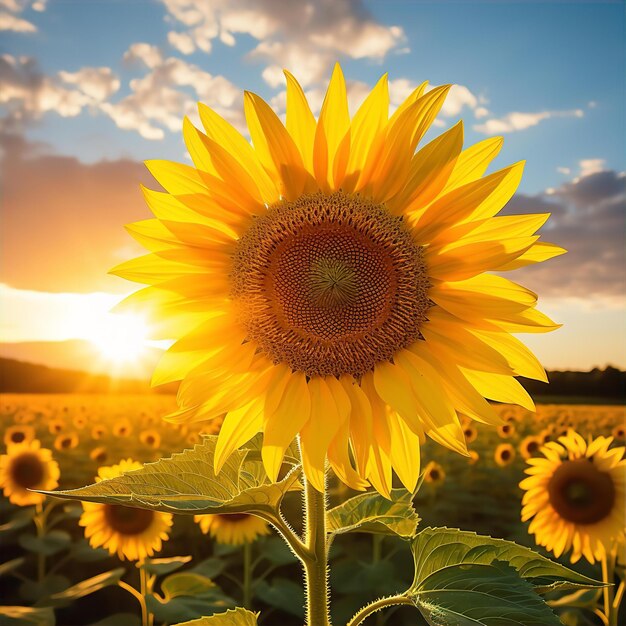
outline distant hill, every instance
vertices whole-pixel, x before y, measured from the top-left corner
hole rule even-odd
[[[116,378],[149,379],[154,368],[162,353],[160,349],[152,348],[146,349],[137,363],[131,363],[113,364],[104,358],[96,346],[89,341],[81,340],[62,341],[6,343],[0,345],[0,357],[28,363],[33,363],[49,367],[86,372],[92,374],[109,376],[113,374],[114,366]]]
[[[134,394],[153,393],[176,393],[177,384],[165,385],[151,389],[148,378],[137,380],[111,377],[73,370],[52,368],[42,365],[22,362],[12,359],[0,358],[0,393],[130,393]]]
[[[149,375],[140,379],[120,378],[68,369],[59,369],[12,359],[0,358],[0,393],[176,393],[177,384],[164,385],[155,389],[149,386]],[[550,385],[536,381],[520,378],[522,384],[534,398],[551,397],[567,398],[609,400],[615,403],[623,403],[626,399],[626,372],[607,365],[604,371],[596,368],[588,372],[560,371],[548,372]]]

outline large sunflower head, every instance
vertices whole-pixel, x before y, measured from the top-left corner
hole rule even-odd
[[[532,520],[529,526],[529,532],[535,535],[535,542],[558,556],[572,548],[571,561],[576,562],[584,555],[591,564],[610,550],[615,542],[623,541],[626,522],[626,460],[624,447],[609,448],[614,438],[598,437],[587,442],[576,431],[570,431],[567,436],[560,437],[558,442],[549,442],[539,450],[543,456],[528,459],[526,473],[530,475],[519,484],[525,492],[522,502],[522,521]]]
[[[6,454],[0,456],[0,485],[3,489],[4,495],[14,504],[21,506],[40,504],[46,498],[42,494],[36,493],[30,490],[51,490],[57,487],[60,471],[57,462],[53,460],[51,451],[41,447],[40,442],[34,439],[8,445]]]
[[[118,505],[82,502],[83,512],[78,523],[85,528],[85,536],[93,548],[102,547],[108,550],[110,554],[117,553],[119,559],[142,560],[161,550],[163,540],[167,540],[174,517],[170,514],[143,509]],[[125,472],[142,468],[142,464],[127,458],[116,465],[103,467],[99,469],[96,481],[114,478]]]
[[[231,452],[262,430],[264,437],[262,456],[269,475],[276,478],[286,446],[299,434],[305,473],[316,488],[323,489],[325,459],[344,482],[357,489],[371,484],[383,494],[389,493],[393,468],[408,489],[413,489],[419,476],[419,443],[427,436],[459,453],[467,453],[459,416],[494,424],[500,420],[485,398],[535,408],[515,375],[546,380],[542,366],[511,332],[545,332],[557,326],[535,308],[537,294],[495,274],[539,262],[563,252],[562,248],[538,241],[537,231],[548,215],[496,216],[515,192],[522,173],[522,162],[482,176],[501,148],[502,138],[491,138],[463,150],[463,127],[460,122],[416,152],[443,103],[450,86],[418,87],[390,116],[387,77],[383,76],[352,118],[349,114],[343,73],[337,64],[317,121],[297,81],[288,72],[286,126],[260,97],[246,92],[244,105],[251,143],[209,107],[199,105],[204,133],[185,120],[183,132],[194,166],[154,160],[146,164],[167,192],[144,191],[155,218],[128,226],[130,231],[151,253],[116,267],[113,273],[149,285],[126,300],[123,308],[148,308],[160,338],[176,339],[155,371],[154,384],[180,380],[179,411],[169,418],[175,421],[212,420],[225,414],[215,459],[218,470]]]
[[[233,545],[240,545],[253,542],[260,536],[266,535],[270,533],[270,529],[268,523],[256,516],[244,513],[236,514],[210,514],[194,516],[194,520],[198,523],[204,535],[208,533],[219,543]]]

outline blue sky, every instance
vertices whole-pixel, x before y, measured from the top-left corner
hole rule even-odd
[[[531,208],[556,210],[553,231],[567,240],[556,242],[578,248],[548,274],[528,273],[538,290],[544,289],[550,305],[572,321],[571,339],[601,318],[619,340],[612,342],[607,333],[593,357],[576,359],[591,366],[609,360],[626,365],[626,340],[614,312],[623,310],[624,274],[614,269],[623,260],[615,224],[623,224],[623,215],[615,216],[616,206],[624,207],[626,38],[623,2],[454,2],[327,0],[306,3],[271,0],[156,0],[132,1],[0,0],[1,54],[0,95],[0,130],[7,159],[17,137],[32,160],[15,174],[15,184],[33,168],[33,155],[54,160],[54,167],[89,168],[90,177],[97,179],[105,161],[137,163],[153,157],[184,161],[186,154],[180,131],[183,114],[192,112],[198,99],[205,100],[243,130],[242,90],[256,91],[283,113],[279,68],[286,67],[302,80],[313,104],[320,101],[334,61],[340,61],[356,102],[384,71],[390,74],[393,105],[413,86],[423,81],[458,84],[429,139],[463,118],[468,145],[493,134],[504,134],[505,144],[497,163],[501,167],[524,158],[528,161],[518,201]],[[23,270],[5,278],[10,289],[47,289],[29,278]],[[48,292],[86,292],[70,281],[49,281]],[[61,198],[50,197],[41,214],[59,218]],[[118,287],[93,276],[94,291],[117,291]],[[17,218],[10,223],[18,242],[27,229]],[[583,238],[589,218],[595,221],[593,238]],[[588,260],[598,244],[602,247],[602,259]],[[582,205],[583,191],[593,188],[588,204]],[[97,195],[101,179],[89,193]]]

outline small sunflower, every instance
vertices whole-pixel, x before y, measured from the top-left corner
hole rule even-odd
[[[161,436],[159,432],[153,429],[149,429],[140,433],[140,441],[145,445],[151,448],[159,448],[161,444]]]
[[[476,450],[469,450],[468,464],[473,465],[477,464],[480,459],[480,455],[479,454]]]
[[[107,427],[102,424],[97,424],[92,427],[91,431],[91,435],[94,440],[98,440],[105,436],[107,432]]]
[[[530,435],[525,437],[519,444],[519,450],[521,455],[524,459],[528,459],[536,454],[544,443],[544,441],[538,436],[534,436]]]
[[[513,437],[516,433],[516,429],[513,423],[509,422],[500,425],[497,430],[500,438],[504,439]]]
[[[442,484],[445,480],[446,474],[444,468],[438,463],[434,461],[430,461],[424,470],[424,480],[425,482],[436,486]]]
[[[82,430],[87,424],[87,418],[85,415],[79,414],[80,415],[76,415],[73,419],[72,422],[75,428]]]
[[[582,436],[574,431],[570,431],[567,436],[560,437],[558,442],[550,442],[541,448],[541,457],[529,459],[526,473],[530,475],[521,482],[520,486],[525,492],[522,501],[522,521],[532,520],[529,527],[529,533],[534,534],[536,542],[559,557],[571,548],[571,562],[575,563],[583,556],[591,563],[602,558],[615,542],[623,541],[626,522],[626,470],[625,447],[609,448],[614,439],[601,436],[586,442]]]
[[[626,425],[622,424],[617,424],[612,430],[612,437],[616,440],[622,442],[626,441]]]
[[[116,553],[120,559],[141,560],[161,550],[163,540],[167,540],[173,521],[171,514],[117,505],[82,502],[83,512],[78,523],[85,528],[85,536],[93,548],[102,547],[108,550],[110,554]],[[116,465],[100,468],[96,481],[117,477],[126,472],[143,468],[140,463],[127,459]]]
[[[474,442],[478,436],[478,432],[475,426],[471,424],[465,426],[463,430],[465,440],[468,444]]]
[[[73,449],[77,447],[79,443],[79,436],[75,433],[69,433],[65,434],[60,434],[55,438],[54,445],[55,449],[59,451],[65,451]]]
[[[112,432],[114,436],[120,438],[124,438],[130,436],[133,430],[131,422],[127,419],[120,419],[113,425]]]
[[[66,428],[66,421],[60,418],[56,418],[51,420],[48,424],[48,429],[51,434],[57,435],[63,432]]]
[[[41,447],[38,439],[9,445],[7,449],[7,454],[0,456],[0,485],[3,489],[5,495],[14,504],[21,506],[35,505],[43,502],[45,496],[28,490],[51,490],[57,487],[60,473],[58,464],[53,460],[51,451]]]
[[[108,455],[107,449],[103,446],[99,446],[91,450],[90,455],[90,459],[94,461],[99,465],[101,465],[107,461]]]
[[[194,516],[194,520],[198,523],[204,535],[208,533],[219,543],[234,545],[241,545],[245,543],[251,543],[260,536],[270,534],[270,529],[268,523],[261,519],[253,515],[242,513],[235,514],[211,514]]]
[[[35,438],[36,433],[34,428],[32,426],[25,424],[18,424],[7,428],[4,435],[4,442],[7,447],[12,444],[13,444],[31,441]]]
[[[498,466],[503,467],[510,465],[515,459],[516,455],[515,448],[509,443],[504,443],[499,445],[498,445],[494,453],[494,460]]]
[[[169,416],[170,421],[209,421],[224,415],[214,463],[218,472],[230,453],[263,431],[262,458],[270,478],[277,479],[286,448],[299,435],[304,471],[315,488],[323,490],[326,460],[344,483],[361,490],[370,484],[388,496],[394,471],[411,492],[420,475],[419,446],[428,437],[462,454],[468,454],[459,415],[490,424],[500,423],[498,414],[484,398],[534,409],[534,403],[514,376],[547,379],[536,357],[511,333],[551,331],[559,326],[535,309],[537,294],[495,273],[544,261],[565,251],[535,235],[549,214],[496,216],[517,190],[524,163],[518,163],[482,177],[502,146],[502,138],[491,138],[463,150],[463,127],[460,122],[416,152],[417,146],[434,121],[451,86],[419,87],[389,116],[388,76],[382,77],[352,118],[349,114],[345,79],[336,65],[317,121],[296,79],[287,71],[286,127],[267,103],[253,93],[245,93],[244,107],[252,144],[215,112],[200,104],[203,133],[185,119],[183,133],[194,166],[151,160],[147,165],[166,192],[145,190],[146,199],[156,218],[131,225],[127,229],[151,253],[116,267],[112,273],[149,286],[130,296],[121,309],[143,309],[158,330],[156,338],[175,340],[153,374],[154,385],[179,380],[179,411]]]

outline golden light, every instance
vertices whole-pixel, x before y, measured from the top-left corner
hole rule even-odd
[[[135,361],[141,357],[146,348],[146,334],[147,330],[145,320],[138,315],[109,313],[99,323],[94,325],[86,338],[98,348],[104,358],[117,363]]]

